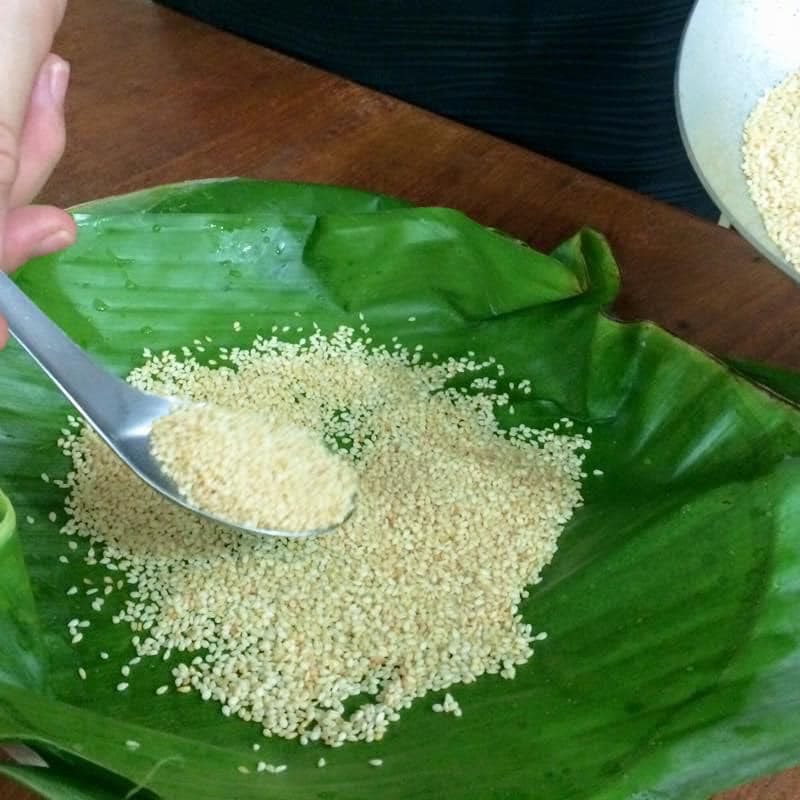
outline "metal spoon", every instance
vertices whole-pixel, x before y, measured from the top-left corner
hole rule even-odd
[[[293,538],[305,538],[331,532],[336,526],[312,531],[288,531],[244,527],[194,506],[182,497],[171,478],[164,474],[150,451],[149,438],[154,421],[176,409],[180,403],[177,399],[160,397],[140,391],[99,366],[31,301],[4,272],[0,269],[0,314],[6,318],[11,334],[50,378],[104,441],[136,475],[169,500],[219,525],[252,534]],[[347,519],[353,511],[352,505],[347,515],[339,524]]]

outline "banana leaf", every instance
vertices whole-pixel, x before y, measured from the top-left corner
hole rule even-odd
[[[80,241],[66,253],[32,262],[17,274],[22,288],[99,361],[122,375],[141,361],[141,349],[175,348],[205,334],[226,347],[248,344],[257,333],[302,319],[330,330],[366,316],[376,343],[398,337],[446,356],[472,351],[504,362],[509,380],[531,379],[534,392],[515,396],[516,419],[540,426],[568,416],[593,429],[584,504],[563,533],[558,554],[525,604],[524,616],[550,635],[512,682],[491,675],[452,690],[464,711],[461,719],[433,713],[428,699],[417,702],[380,742],[332,749],[261,737],[257,726],[222,716],[218,707],[191,694],[155,697],[154,688],[169,681],[172,662],[144,661],[124,695],[114,690],[121,662],[133,655],[129,633],[110,622],[112,602],[99,615],[88,610],[88,599],[65,594],[90,568],[57,560],[67,546],[47,514],[62,508],[62,491],[39,476],[61,477],[69,466],[54,444],[69,408],[17,346],[0,353],[0,485],[15,507],[0,498],[0,741],[29,744],[50,767],[0,764],[0,771],[54,800],[123,797],[205,800],[371,800],[375,798],[473,798],[477,800],[691,800],[800,761],[800,411],[788,400],[764,391],[737,372],[650,324],[620,324],[605,313],[619,289],[619,273],[604,237],[585,229],[547,256],[448,209],[413,208],[390,198],[331,187],[233,180],[168,186],[76,208]],[[70,646],[65,622],[76,615],[93,619],[82,644]],[[289,766],[280,776],[254,772],[257,759]],[[754,377],[769,386],[769,373]]]

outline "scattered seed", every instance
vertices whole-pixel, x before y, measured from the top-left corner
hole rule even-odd
[[[517,610],[526,586],[536,582],[555,552],[558,536],[580,501],[580,479],[587,440],[580,435],[516,426],[507,432],[499,427],[495,412],[509,402],[497,383],[463,393],[455,389],[480,376],[501,382],[501,364],[474,356],[425,364],[404,345],[370,347],[345,328],[327,337],[317,329],[302,346],[260,336],[249,349],[231,348],[228,367],[216,371],[167,353],[145,363],[130,375],[132,385],[239,410],[264,413],[312,431],[352,466],[360,479],[358,512],[331,537],[301,542],[243,538],[178,511],[130,475],[87,427],[73,434],[66,534],[90,539],[106,570],[118,572],[122,606],[111,621],[129,626],[137,656],[157,657],[171,651],[187,660],[174,665],[175,689],[218,704],[223,714],[258,723],[265,735],[338,746],[354,740],[378,741],[406,707],[427,691],[473,681],[486,672],[509,672],[530,659],[534,634]],[[356,686],[372,699],[346,716],[338,709]],[[346,666],[353,652],[375,654],[368,666]],[[209,461],[207,451],[191,454],[199,464]],[[467,552],[452,542],[476,541]],[[455,715],[458,704],[451,698],[447,710]]]

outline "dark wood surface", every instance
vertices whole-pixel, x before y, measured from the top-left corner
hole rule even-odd
[[[481,133],[368,90],[140,0],[72,0],[56,48],[73,66],[68,108],[68,150],[41,199],[64,206],[170,181],[229,175],[342,184],[397,195],[419,204],[444,205],[461,209],[480,222],[505,230],[544,250],[588,224],[608,235],[623,270],[623,291],[614,311],[623,319],[650,319],[717,355],[751,358],[800,369],[800,286],[766,263],[736,234]],[[800,769],[721,795],[720,800],[793,800],[800,798]],[[0,799],[27,800],[32,796],[0,780]]]

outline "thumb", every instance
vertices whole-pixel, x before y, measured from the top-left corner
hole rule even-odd
[[[46,255],[63,249],[74,242],[76,234],[75,222],[69,214],[57,208],[49,206],[27,206],[6,212],[5,216],[2,242],[3,248],[3,257],[2,266],[4,270],[11,271],[31,258]]]

